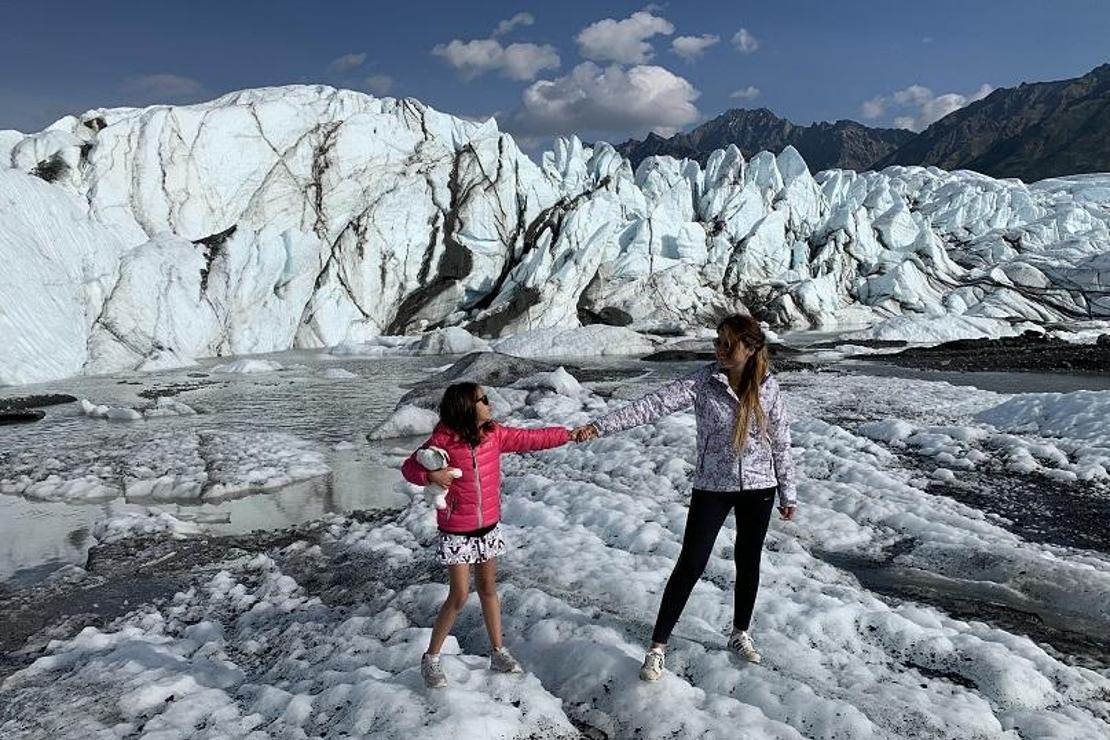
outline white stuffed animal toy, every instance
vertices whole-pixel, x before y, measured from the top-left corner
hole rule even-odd
[[[459,478],[462,474],[461,470],[448,467],[449,459],[447,452],[441,448],[432,446],[418,450],[416,454],[416,459],[426,470],[433,471],[447,468],[453,478]],[[446,499],[447,491],[438,485],[430,482],[424,489],[426,500],[438,510],[446,510]]]

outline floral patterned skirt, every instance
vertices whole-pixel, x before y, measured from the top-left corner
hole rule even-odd
[[[440,532],[438,555],[441,562],[446,565],[471,564],[480,564],[504,554],[507,548],[501,525],[497,524],[488,533],[478,536]]]

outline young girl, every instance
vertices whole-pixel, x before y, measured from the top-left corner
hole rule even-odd
[[[649,650],[639,674],[645,681],[657,681],[663,674],[665,647],[693,588],[706,567],[719,531],[730,510],[736,518],[734,621],[728,647],[753,664],[762,661],[748,632],[759,583],[759,569],[763,544],[776,496],[781,519],[793,520],[797,504],[790,432],[783,396],[770,368],[764,333],[759,323],[747,316],[732,315],[719,322],[715,343],[716,361],[572,432],[577,442],[644,424],[694,405],[696,425],[696,465],[692,495],[681,550],[663,594]]]
[[[402,465],[402,475],[412,484],[423,486],[433,482],[447,490],[446,509],[437,511],[437,521],[440,532],[438,555],[449,571],[449,593],[436,619],[428,649],[422,658],[421,670],[426,686],[437,689],[446,686],[447,680],[440,664],[440,649],[468,597],[470,570],[474,565],[476,585],[485,623],[492,647],[491,669],[508,673],[522,672],[521,666],[502,644],[500,604],[496,588],[496,557],[506,552],[500,521],[500,455],[505,452],[522,452],[558,447],[570,441],[569,431],[563,427],[527,429],[504,426],[492,420],[489,397],[476,383],[460,383],[447,387],[440,405],[440,421],[422,448],[433,446],[446,450],[450,459],[449,466],[463,471],[461,477],[455,479],[447,470],[427,471],[417,461],[415,452]]]

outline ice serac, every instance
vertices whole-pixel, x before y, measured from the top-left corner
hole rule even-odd
[[[488,338],[529,330],[566,328],[615,315],[632,329],[661,331],[703,326],[724,312],[746,309],[778,326],[863,326],[881,336],[924,336],[940,325],[976,334],[1006,334],[1032,324],[1110,318],[1110,174],[1060,178],[1031,184],[922,167],[891,167],[881,172],[824,171],[813,176],[794,148],[745,159],[735,146],[711,154],[703,167],[694,161],[650,156],[635,169],[609,145],[561,138],[537,165],[492,120],[474,124],[433,110],[415,100],[384,99],[321,85],[244,90],[201,105],[100,109],[64,118],[39,134],[0,133],[0,255],[14,279],[0,282],[0,383],[24,383],[80,373],[169,366],[197,357],[319,347],[456,325]]]

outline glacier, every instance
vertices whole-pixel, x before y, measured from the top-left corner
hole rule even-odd
[[[715,152],[706,163],[651,157],[635,169],[609,145],[562,138],[536,164],[491,119],[481,124],[449,116],[412,99],[381,98],[325,86],[286,86],[239,91],[199,105],[98,109],[63,118],[40,133],[0,132],[0,256],[7,268],[0,290],[0,384],[24,384],[78,375],[183,366],[197,358],[343,345],[444,327],[461,327],[486,340],[536,330],[573,328],[607,315],[639,332],[675,333],[706,326],[722,313],[745,309],[777,327],[862,327],[875,338],[942,338],[1014,334],[1028,328],[1110,319],[1110,175],[1085,175],[1028,183],[931,168],[891,167],[879,172],[826,171],[813,175],[794,148],[744,159],[735,147]]]

